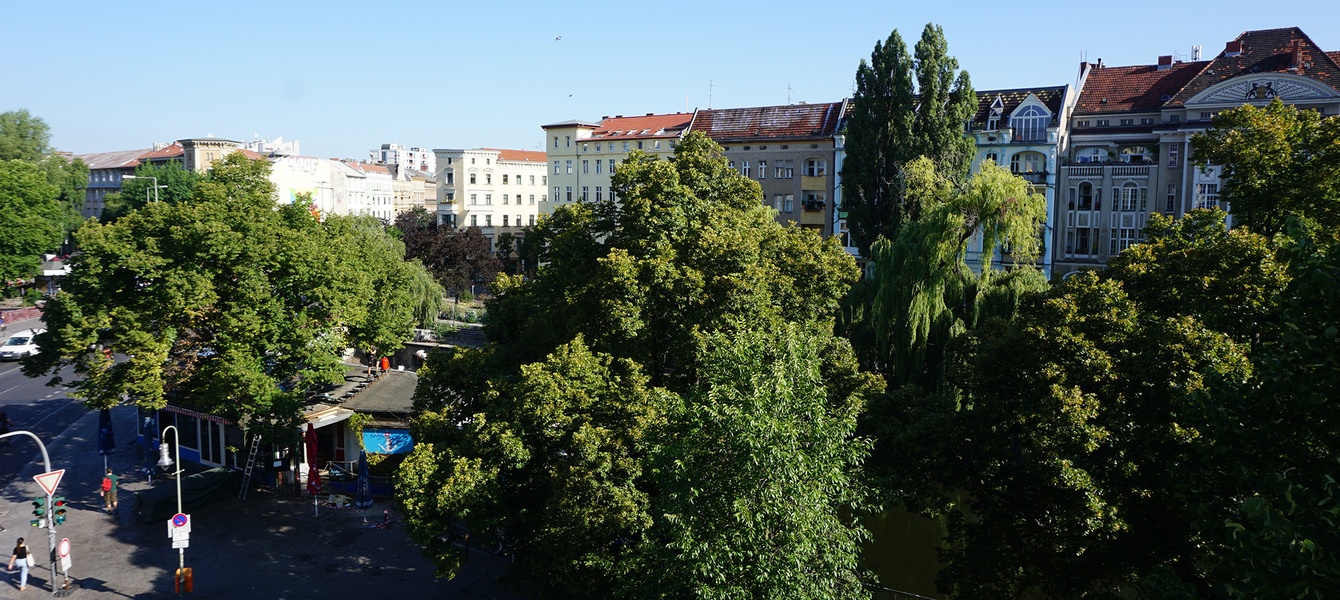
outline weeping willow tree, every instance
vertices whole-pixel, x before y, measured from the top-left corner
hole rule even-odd
[[[945,380],[944,367],[951,340],[990,316],[1012,316],[1022,295],[1046,289],[1047,282],[1035,263],[1041,252],[1040,230],[1045,220],[1045,201],[1027,182],[989,161],[962,185],[941,173],[929,159],[921,158],[908,164],[903,175],[906,182],[905,197],[918,205],[919,218],[905,223],[892,238],[879,238],[872,246],[873,276],[858,285],[852,296],[861,308],[856,325],[865,361],[888,379],[888,396],[871,404],[865,427],[880,441],[868,464],[876,485],[889,498],[909,499],[921,488],[908,468],[926,461],[910,460],[908,454],[917,448],[925,449],[926,440],[946,437],[944,426],[958,401],[953,384]],[[997,266],[995,248],[1010,247],[1009,260]]]

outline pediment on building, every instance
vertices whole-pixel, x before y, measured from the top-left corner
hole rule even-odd
[[[1242,75],[1217,84],[1196,95],[1186,102],[1187,106],[1202,104],[1216,104],[1267,103],[1276,98],[1290,103],[1302,100],[1320,100],[1340,98],[1340,92],[1321,82],[1302,76],[1279,73]]]

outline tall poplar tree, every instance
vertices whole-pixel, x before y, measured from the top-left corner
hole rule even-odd
[[[974,148],[973,141],[963,135],[963,127],[976,108],[976,97],[966,72],[960,71],[957,60],[948,55],[947,42],[939,25],[927,24],[912,56],[896,29],[883,44],[877,43],[869,61],[862,61],[856,73],[857,89],[846,128],[846,156],[841,173],[845,208],[849,211],[848,224],[857,247],[868,257],[872,243],[880,236],[892,238],[905,222],[919,219],[917,206],[906,199],[904,170],[907,163],[923,155],[931,159],[940,173],[961,182],[967,175]]]

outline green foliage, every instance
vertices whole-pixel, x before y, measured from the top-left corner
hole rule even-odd
[[[1277,99],[1262,109],[1247,105],[1217,113],[1210,130],[1191,139],[1192,155],[1198,166],[1223,165],[1220,200],[1231,205],[1235,222],[1267,236],[1282,232],[1290,216],[1317,223],[1334,238],[1340,230],[1340,119],[1333,115],[1324,118],[1316,111],[1288,105]]]
[[[27,109],[0,112],[0,161],[19,160],[36,163],[48,155],[52,151],[49,145],[50,135],[50,128],[40,117],[32,116]]]
[[[862,532],[843,511],[859,493],[850,476],[866,447],[851,432],[856,413],[878,386],[876,379],[859,373],[849,346],[830,334],[838,300],[857,275],[852,259],[832,240],[777,223],[757,199],[760,188],[728,167],[718,146],[700,134],[689,134],[669,161],[634,152],[614,177],[619,200],[562,206],[527,237],[541,263],[533,278],[499,276],[488,304],[486,349],[434,352],[420,371],[413,428],[417,448],[396,476],[412,533],[443,574],[455,574],[467,555],[454,542],[502,546],[517,557],[511,574],[556,596],[674,597],[682,591],[717,597],[737,596],[798,585],[822,597],[855,595],[854,551]],[[727,513],[738,505],[740,518],[721,523],[699,519]],[[769,386],[749,389],[729,376],[738,373]],[[751,547],[724,547],[714,541],[747,541]],[[712,506],[712,516],[694,512]]]
[[[142,164],[135,169],[136,179],[123,180],[120,191],[106,196],[100,220],[105,223],[110,223],[154,201],[171,204],[176,204],[190,199],[194,193],[196,185],[202,176],[194,171],[184,168],[180,162],[174,160],[164,164]],[[157,196],[154,190],[155,180],[150,177],[157,177]]]
[[[63,211],[58,199],[58,189],[50,183],[39,168],[32,163],[19,160],[0,160],[0,214],[5,215],[0,221],[0,281],[9,281],[32,276],[40,263],[42,253],[55,250],[62,240],[63,232],[59,226],[63,221]]]
[[[896,29],[883,44],[877,43],[868,64],[863,59],[856,73],[856,89],[845,133],[847,155],[842,168],[843,196],[853,243],[868,257],[877,237],[893,238],[905,222],[919,220],[919,206],[905,195],[906,165],[919,157],[928,157],[938,171],[952,182],[960,182],[967,176],[975,143],[963,135],[963,126],[976,110],[976,98],[966,72],[958,70],[958,62],[949,56],[942,28],[928,23],[912,57]]]
[[[157,408],[172,400],[283,438],[300,424],[302,391],[314,383],[341,381],[346,329],[365,344],[397,344],[390,332],[409,330],[413,305],[401,290],[378,287],[398,284],[406,269],[398,246],[379,238],[380,230],[344,218],[321,224],[301,207],[275,206],[266,163],[234,153],[215,163],[212,172],[197,184],[193,196],[179,203],[153,203],[110,224],[88,223],[75,234],[82,252],[71,258],[73,270],[62,292],[49,301],[45,313],[48,331],[37,339],[43,350],[23,366],[30,377],[72,366],[76,374],[71,393],[91,408],[113,407],[127,395],[139,406]],[[374,265],[364,260],[371,255],[394,258],[397,262]],[[109,348],[128,358],[113,363],[100,349]]]
[[[866,535],[853,518],[852,508],[860,502],[859,487],[851,478],[868,450],[868,442],[854,438],[856,416],[864,402],[860,393],[832,399],[822,374],[824,345],[821,337],[790,324],[777,333],[712,334],[706,338],[700,378],[693,392],[668,409],[668,423],[650,457],[659,494],[654,503],[661,543],[644,545],[645,580],[639,581],[631,597],[766,598],[846,598],[867,597],[858,573],[858,544]]]

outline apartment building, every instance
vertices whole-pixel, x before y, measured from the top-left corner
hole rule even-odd
[[[550,179],[546,172],[546,153],[537,151],[479,148],[475,149],[434,149],[435,161],[439,168],[435,173],[438,223],[455,227],[478,227],[493,242],[503,233],[522,236],[522,228],[535,225],[542,206],[547,202]]]
[[[1056,86],[977,91],[978,108],[969,125],[969,133],[977,147],[971,169],[975,173],[985,161],[992,161],[1028,181],[1033,187],[1033,191],[1046,197],[1047,217],[1044,230],[1044,248],[1038,264],[1046,274],[1050,275],[1053,262],[1053,247],[1046,232],[1052,231],[1055,225],[1056,182],[1058,158],[1066,149],[1068,119],[1078,96],[1072,86]],[[969,243],[968,264],[980,264],[983,249],[980,236]],[[1009,263],[1009,254],[993,248],[993,263]]]
[[[1052,244],[1056,249],[1056,272],[1061,275],[1078,270],[1103,267],[1110,257],[1139,241],[1149,212],[1179,216],[1196,207],[1225,207],[1219,201],[1220,174],[1218,168],[1194,169],[1188,143],[1192,136],[1207,129],[1215,113],[1246,104],[1262,106],[1276,99],[1329,116],[1340,112],[1340,52],[1324,52],[1298,27],[1243,32],[1211,59],[1202,61],[1196,48],[1186,62],[1165,54],[1152,64],[1116,67],[1083,63],[1080,68],[1087,73],[1070,120],[1069,143],[1059,166],[1057,216]]]
[[[417,147],[407,147],[394,143],[381,144],[380,149],[369,151],[370,163],[391,166],[396,166],[413,169],[427,173],[436,173],[435,153],[426,149]]]
[[[761,201],[775,210],[777,221],[812,229],[823,236],[833,235],[835,226],[834,209],[836,195],[836,137],[849,102],[844,100],[839,102],[725,109],[700,109],[695,114],[687,130],[701,132],[722,146],[730,166],[746,177],[756,180],[762,188]]]
[[[597,201],[615,196],[610,184],[612,173],[631,151],[640,150],[659,157],[671,156],[677,142],[693,120],[694,113],[654,114],[648,112],[645,116],[627,117],[603,117],[598,124],[576,120],[541,126],[546,136],[546,157],[549,164],[548,178],[549,182],[548,200],[540,204],[540,214],[551,214],[557,206],[579,201]]]

